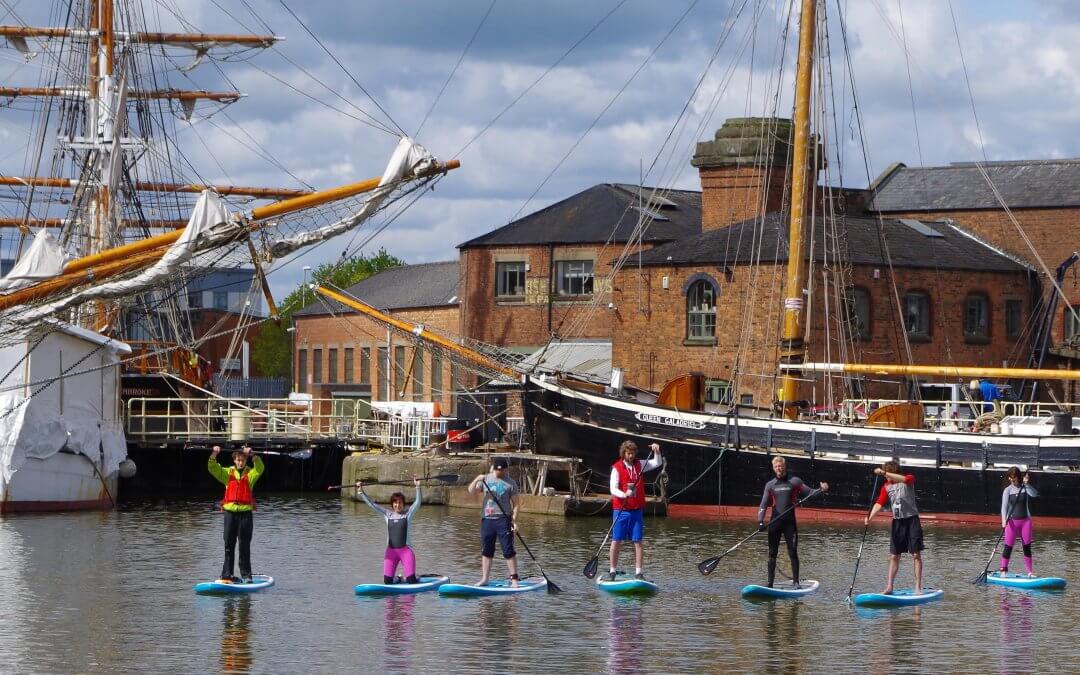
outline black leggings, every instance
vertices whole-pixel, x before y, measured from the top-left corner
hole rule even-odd
[[[769,523],[767,532],[769,552],[768,563],[768,585],[772,587],[774,580],[778,553],[781,536],[784,538],[791,563],[793,580],[798,583],[799,577],[799,561],[797,549],[798,539],[797,524],[794,518],[783,518]]]

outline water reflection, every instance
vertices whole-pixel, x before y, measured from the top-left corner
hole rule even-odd
[[[519,602],[520,596],[480,598],[478,602],[478,622],[481,634],[485,636],[485,640],[489,645],[488,652],[497,653],[513,648],[514,638],[522,628],[520,624]]]
[[[1032,614],[1035,600],[1027,593],[1013,593],[1005,590],[1001,591],[999,619],[1000,623],[1000,670],[1005,673],[1034,672],[1036,668],[1033,651],[1033,641]]]
[[[385,668],[389,673],[405,673],[414,671],[412,646],[416,637],[414,633],[414,609],[417,599],[415,595],[390,596],[384,600],[384,634],[383,639]]]
[[[614,598],[611,607],[608,631],[608,651],[605,672],[611,674],[637,673],[643,671],[643,647],[645,638],[643,626],[643,608],[647,601],[633,598]]]
[[[220,659],[222,673],[250,673],[253,660],[253,653],[251,645],[250,620],[251,600],[249,596],[244,595],[224,599]]]
[[[763,672],[772,673],[805,672],[811,670],[810,664],[805,662],[801,650],[787,649],[788,645],[801,644],[803,640],[804,622],[799,620],[800,613],[806,609],[800,600],[766,600],[754,602],[764,616],[764,644],[777,647],[769,650],[769,657],[760,665]]]

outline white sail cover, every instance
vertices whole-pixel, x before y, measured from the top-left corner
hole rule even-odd
[[[37,233],[31,246],[16,263],[7,275],[0,279],[0,293],[7,293],[57,275],[62,272],[66,259],[65,254],[60,244],[49,231],[42,229]]]
[[[113,474],[126,456],[126,444],[118,405],[120,380],[118,354],[131,352],[126,344],[71,325],[48,320],[45,336],[39,341],[28,334],[26,341],[0,349],[0,366],[7,375],[0,385],[0,476],[5,484],[30,458],[44,460],[63,450],[85,456],[106,476]]]
[[[219,195],[206,189],[201,194],[181,235],[157,262],[134,277],[91,286],[76,292],[69,296],[31,309],[21,309],[9,317],[10,321],[21,324],[33,324],[48,316],[93,299],[130,296],[151,287],[169,278],[182,265],[188,262],[207,242],[234,236],[241,225],[235,221],[230,221],[229,213]]]
[[[334,237],[355,227],[376,212],[385,199],[397,188],[400,181],[407,176],[420,172],[433,164],[435,160],[426,149],[407,136],[402,136],[381,178],[379,185],[371,194],[357,213],[328,225],[273,242],[270,249],[273,257],[280,258],[300,248]]]

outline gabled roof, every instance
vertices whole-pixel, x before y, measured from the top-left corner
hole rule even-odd
[[[1000,209],[1001,205],[991,189],[977,163],[955,163],[947,166],[933,167],[908,167],[902,164],[894,165],[875,181],[870,209],[882,212],[966,210],[971,209]],[[1034,160],[982,163],[983,168],[1009,208],[1060,207],[1080,207],[1080,159]]]
[[[596,185],[554,204],[459,245],[459,248],[483,246],[604,243],[608,241],[627,242],[638,221],[639,186],[605,183]],[[659,216],[652,221],[642,239],[649,242],[671,241],[701,232],[701,193],[695,191],[665,190],[643,187],[641,200],[647,211]],[[655,191],[657,196],[650,205],[650,196]]]
[[[880,235],[877,218],[857,217],[837,218],[835,229],[830,227],[827,237],[822,217],[814,222],[814,260],[823,261],[823,239],[831,240],[836,232],[841,261],[854,265],[886,266],[890,258],[893,267],[998,271],[1017,271],[1030,269],[1025,264],[956,226],[944,221],[922,222],[914,220],[882,219]],[[718,264],[728,265],[787,261],[788,223],[785,215],[770,213],[762,220],[748,220],[682,240],[663,245],[643,253],[640,259],[642,265],[665,266]],[[828,259],[835,260],[838,252],[828,250]]]
[[[397,310],[414,308],[453,307],[458,306],[458,260],[401,266],[382,271],[346,289],[346,293],[380,310]],[[351,313],[355,311],[335,302],[318,300],[302,309],[294,312],[293,316],[312,316],[330,314],[325,303],[331,304],[334,313]]]

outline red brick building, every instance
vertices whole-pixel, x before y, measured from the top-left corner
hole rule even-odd
[[[414,348],[414,343],[390,332],[381,324],[337,303],[326,300],[317,301],[294,313],[294,381],[296,390],[312,394],[314,398],[369,401],[413,400],[439,402],[444,414],[450,413],[456,404],[451,394],[461,373],[437,352]],[[450,261],[398,267],[383,271],[347,289],[348,294],[408,322],[419,324],[446,335],[456,335],[460,323],[458,293],[458,262]]]

